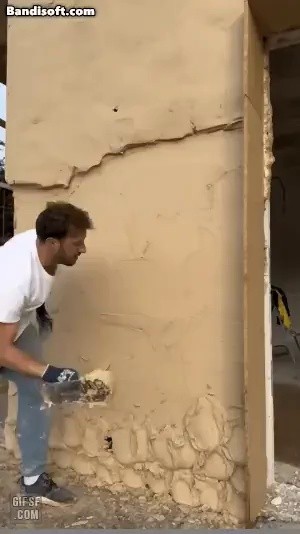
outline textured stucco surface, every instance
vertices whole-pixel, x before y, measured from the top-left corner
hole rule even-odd
[[[177,502],[194,505],[207,505],[217,512],[225,509],[242,520],[245,512],[245,453],[243,411],[242,234],[242,0],[212,0],[209,5],[198,0],[103,1],[95,20],[11,21],[9,29],[7,172],[9,183],[15,183],[16,231],[31,227],[35,217],[49,199],[66,199],[90,211],[96,228],[87,239],[88,253],[73,270],[62,270],[49,306],[55,321],[54,338],[46,345],[49,361],[77,366],[83,372],[110,366],[114,379],[114,396],[108,409],[57,410],[51,443],[51,458],[62,467],[70,466],[87,476],[87,484],[138,487],[150,486],[156,493],[169,492]],[[10,412],[6,427],[7,445],[16,450],[13,434],[15,414],[11,395]],[[107,436],[112,437],[112,449],[107,451]]]

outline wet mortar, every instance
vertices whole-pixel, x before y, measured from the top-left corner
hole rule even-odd
[[[81,391],[84,399],[89,402],[102,402],[106,400],[110,396],[111,392],[110,388],[101,380],[97,379],[95,380],[86,380],[82,381],[81,387]]]

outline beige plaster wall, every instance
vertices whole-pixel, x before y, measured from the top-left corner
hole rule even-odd
[[[70,364],[85,372],[110,365],[115,381],[115,394],[108,409],[57,410],[51,443],[51,459],[62,467],[70,466],[86,476],[87,484],[149,488],[158,493],[169,493],[179,503],[202,506],[243,519],[245,512],[245,454],[243,410],[242,272],[242,0],[200,2],[196,0],[106,0],[87,3],[100,9],[94,20],[11,20],[8,34],[9,44],[7,136],[7,177],[15,185],[16,227],[18,232],[33,226],[35,217],[49,199],[66,199],[89,211],[97,228],[88,236],[88,253],[73,270],[62,269],[49,307],[56,323],[53,337],[46,347],[50,362]],[[6,427],[7,445],[17,452],[14,434],[15,415],[12,401]],[[106,450],[106,436],[112,437],[113,450]]]

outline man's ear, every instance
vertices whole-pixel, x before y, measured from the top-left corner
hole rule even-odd
[[[45,240],[45,244],[46,243],[50,245],[53,251],[58,252],[59,248],[60,248],[60,244],[59,240],[58,240],[54,238],[50,237]]]

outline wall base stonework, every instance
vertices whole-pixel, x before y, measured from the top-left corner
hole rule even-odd
[[[241,522],[245,520],[245,463],[246,459],[242,410],[238,408],[226,411],[212,394],[197,399],[186,411],[181,427],[167,425],[157,428],[151,424],[151,418],[145,418],[144,422],[139,422],[132,416],[125,424],[116,420],[112,425],[105,417],[105,410],[94,407],[70,405],[52,407],[55,412],[49,443],[49,461],[62,469],[72,469],[77,473],[84,476],[84,483],[90,487],[107,487],[115,491],[130,489],[150,490],[157,495],[170,494],[176,503],[196,507],[203,507],[207,510],[222,513],[226,512]],[[9,394],[9,412],[5,426],[5,441],[7,450],[11,451],[17,459],[21,459],[16,434],[17,391],[10,383]]]

